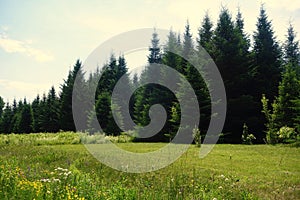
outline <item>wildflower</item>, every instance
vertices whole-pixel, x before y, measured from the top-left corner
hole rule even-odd
[[[60,179],[53,178],[53,182],[61,182]]]
[[[60,168],[62,167],[57,167],[56,169],[55,167],[55,171],[62,171],[67,172],[68,170],[69,169]]]
[[[44,182],[51,182],[51,180],[49,179],[42,179],[39,181]]]
[[[220,174],[220,178],[224,178],[226,177],[222,174],[221,176]]]
[[[69,171],[67,172],[66,173],[65,171],[64,176],[68,176],[73,172]]]
[[[219,186],[218,189],[223,189],[223,187],[221,186]]]
[[[229,181],[229,179],[227,178],[225,178],[225,181]]]

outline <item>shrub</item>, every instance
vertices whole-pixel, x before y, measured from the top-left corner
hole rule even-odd
[[[253,140],[257,139],[256,138],[253,134],[249,134],[248,127],[244,122],[243,128],[242,141],[243,144],[253,144]]]
[[[277,134],[278,142],[281,143],[290,143],[295,142],[296,138],[296,132],[294,128],[286,127],[288,126],[284,126],[280,128],[278,132],[277,130]]]
[[[79,133],[80,137],[81,143],[86,144],[100,144],[107,143],[106,139],[104,134],[100,133],[95,133],[91,135],[87,133]]]
[[[193,133],[194,141],[197,147],[200,147],[201,145],[201,133],[199,129],[200,128],[195,127],[193,130]]]

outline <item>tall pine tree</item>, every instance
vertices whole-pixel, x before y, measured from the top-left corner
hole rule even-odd
[[[204,18],[203,19],[202,24],[198,31],[198,41],[197,39],[198,45],[198,51],[202,46],[207,52],[211,52],[211,45],[213,34],[213,24],[208,14],[209,13],[206,13]]]
[[[252,99],[248,92],[247,87],[249,84],[248,63],[249,65],[249,42],[243,30],[243,20],[240,12],[238,12],[237,18],[235,24],[232,19],[231,15],[227,9],[223,8],[220,13],[216,28],[214,32],[213,45],[211,55],[215,62],[222,76],[225,87],[227,99],[227,115],[224,128],[225,138],[225,142],[239,143],[241,137],[243,124],[248,121],[247,114],[251,115],[252,107],[245,107],[245,103],[252,103]]]
[[[69,131],[76,131],[74,122],[73,118],[72,103],[72,98],[74,86],[74,84],[76,77],[78,77],[78,81],[82,83],[76,85],[81,88],[78,88],[75,92],[77,91],[76,95],[75,95],[77,99],[77,102],[84,101],[84,91],[88,91],[84,89],[85,86],[84,73],[82,70],[82,63],[78,60],[77,60],[74,66],[72,71],[70,71],[67,80],[64,81],[64,83],[61,88],[60,101],[60,126],[62,130]],[[79,129],[84,130],[86,123],[87,114],[85,112],[84,108],[79,105],[76,109],[81,113],[83,118],[80,125]]]
[[[284,58],[285,64],[290,64],[290,65],[296,72],[297,76],[300,76],[300,54],[299,45],[299,41],[296,41],[296,34],[292,25],[291,23],[288,29],[288,32],[286,41],[284,45]]]
[[[3,112],[2,117],[2,122],[0,128],[0,133],[3,133],[8,134],[12,132],[12,124],[13,112],[11,107],[8,102],[7,104],[6,102],[6,105]]]
[[[253,50],[255,58],[254,68],[256,73],[252,85],[252,92],[254,96],[260,99],[261,94],[265,94],[268,98],[273,99],[277,94],[278,83],[280,82],[281,72],[281,53],[273,31],[272,24],[269,20],[265,10],[263,6],[261,6],[260,13],[256,26],[257,29],[254,33],[254,45]]]

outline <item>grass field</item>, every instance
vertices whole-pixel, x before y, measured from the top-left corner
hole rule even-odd
[[[46,134],[42,136],[32,135],[22,135],[0,136],[0,199],[107,199],[219,199],[300,199],[300,153],[299,148],[289,146],[249,145],[234,145],[222,144],[216,145],[212,152],[203,159],[198,158],[199,148],[193,146],[174,163],[169,166],[158,171],[140,174],[125,173],[114,170],[100,163],[90,155],[83,145],[79,143],[78,137],[72,133],[62,133],[58,134]],[[152,151],[166,145],[161,143],[118,143],[120,147],[133,152],[141,152]]]

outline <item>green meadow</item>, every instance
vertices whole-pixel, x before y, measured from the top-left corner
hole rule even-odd
[[[288,145],[241,145],[219,144],[203,159],[199,159],[199,148],[192,144],[188,151],[181,156],[176,162],[158,171],[137,174],[121,172],[110,168],[102,164],[93,157],[80,142],[79,134],[68,133],[49,134],[51,133],[20,135],[0,135],[0,199],[99,199],[208,199],[212,200],[221,199],[300,199],[300,153],[299,148]],[[149,152],[163,147],[166,143],[133,143],[125,139],[109,138],[121,148],[134,152]]]

